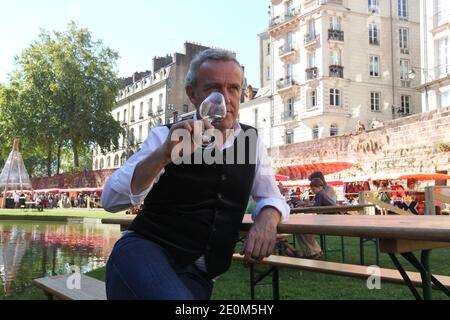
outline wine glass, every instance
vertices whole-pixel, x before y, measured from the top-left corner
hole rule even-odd
[[[212,92],[201,104],[199,108],[199,114],[201,118],[208,121],[212,125],[223,120],[226,116],[226,105],[224,96],[219,92]],[[204,131],[202,138],[202,147],[209,147],[213,146],[212,136],[205,132]]]

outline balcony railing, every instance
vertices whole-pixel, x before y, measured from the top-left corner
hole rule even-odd
[[[344,41],[344,31],[335,29],[329,29],[328,32],[328,38],[329,40]]]
[[[295,120],[297,117],[297,115],[292,111],[285,111],[281,113],[281,116],[282,122],[287,122]]]
[[[318,4],[323,5],[328,4],[332,4],[343,5],[343,0],[318,0]]]
[[[297,81],[291,76],[286,77],[288,78],[278,80],[277,83],[277,89],[282,89],[287,88],[292,86],[297,85]]]
[[[342,78],[344,77],[343,74],[344,67],[340,65],[330,65],[329,68],[329,73],[330,77],[335,77]]]
[[[296,52],[293,44],[292,44],[288,46],[281,46],[279,49],[279,55],[280,57],[288,54]]]
[[[304,45],[308,45],[313,43],[318,39],[318,35],[314,33],[315,34],[306,34],[304,40]]]
[[[374,13],[378,13],[379,11],[379,6],[375,5],[369,5],[368,10],[369,12]]]
[[[271,27],[275,27],[276,26],[284,23],[289,21],[294,18],[300,14],[300,6],[295,8],[294,8],[282,15],[274,17],[271,21],[270,24]]]
[[[442,10],[434,15],[434,28],[436,28],[447,23],[447,24],[450,23],[450,10]]]
[[[318,76],[318,69],[317,67],[313,67],[305,70],[306,74],[306,79],[309,80],[316,79]]]

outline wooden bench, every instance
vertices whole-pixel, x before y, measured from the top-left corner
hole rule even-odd
[[[289,257],[285,256],[272,255],[259,262],[250,264],[250,272],[251,298],[254,299],[254,290],[255,285],[268,275],[272,273],[273,299],[279,300],[278,268],[286,268],[344,276],[362,279],[368,279],[371,275],[368,271],[368,266],[357,265],[316,260]],[[395,269],[380,268],[380,280],[386,282],[403,284],[405,283],[399,271]],[[255,278],[253,268],[254,265],[266,265],[271,267],[268,271],[264,272],[262,277]],[[408,272],[407,273],[413,285],[417,286],[421,286],[422,282],[421,276],[419,272]],[[450,276],[443,276],[439,275],[434,277],[441,282],[447,289],[450,289]],[[233,260],[239,262],[244,262],[244,257],[236,252],[233,256]]]
[[[80,289],[68,289],[67,282],[71,274],[68,275],[60,275],[52,277],[46,277],[33,280],[32,284],[43,290],[49,299],[53,299],[55,297],[65,300],[106,300],[106,294],[105,283],[101,281],[85,275],[81,275],[80,282]]]

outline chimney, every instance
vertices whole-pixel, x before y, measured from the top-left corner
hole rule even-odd
[[[138,72],[135,72],[132,77],[133,83],[134,83],[140,80],[140,76]]]

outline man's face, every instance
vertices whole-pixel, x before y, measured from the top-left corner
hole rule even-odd
[[[195,87],[188,86],[186,89],[187,94],[193,104],[197,107],[208,97],[210,93],[216,91],[221,93],[224,95],[226,104],[227,112],[225,119],[213,125],[220,130],[228,129],[232,128],[238,115],[241,92],[242,80],[242,72],[240,67],[233,61],[225,61],[207,60],[200,66],[198,74],[197,83]]]
[[[323,190],[323,187],[317,187],[311,186],[311,191],[315,194],[316,194]]]

